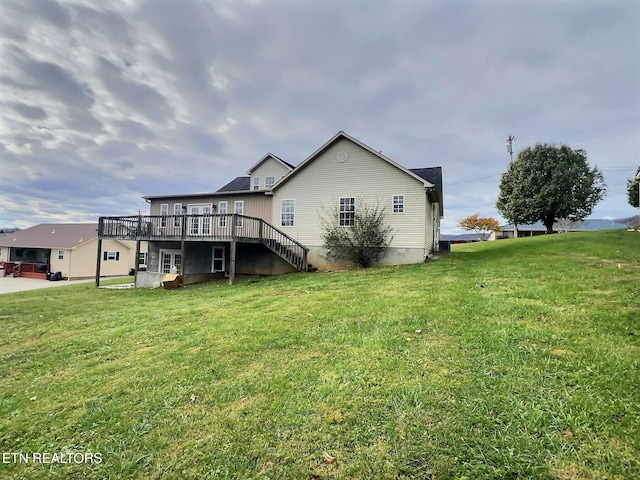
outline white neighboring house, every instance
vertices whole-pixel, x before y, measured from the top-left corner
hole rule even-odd
[[[21,276],[36,278],[46,278],[46,269],[53,273],[58,272],[66,279],[95,278],[97,245],[98,239],[97,233],[98,223],[84,223],[62,224],[41,224],[5,235],[0,238],[0,262],[10,265],[21,264]],[[101,276],[126,276],[135,265],[135,242],[111,239],[102,241]],[[141,258],[146,256],[146,243],[141,252]],[[10,272],[7,268],[0,275]]]
[[[236,274],[266,275],[314,269],[332,269],[353,267],[350,263],[329,263],[325,258],[322,237],[322,219],[335,209],[341,209],[345,228],[349,228],[349,220],[364,202],[372,206],[379,205],[385,209],[385,221],[393,230],[393,239],[389,249],[377,265],[422,263],[432,251],[439,250],[440,224],[443,213],[442,167],[408,169],[356,139],[340,131],[296,167],[269,153],[248,169],[247,176],[235,178],[217,191],[206,193],[186,193],[143,197],[150,205],[150,215],[133,217],[100,217],[100,239],[148,241],[148,267],[136,275],[136,286],[151,286],[162,281],[167,272],[176,271],[183,276],[185,285],[228,274],[232,282]]]

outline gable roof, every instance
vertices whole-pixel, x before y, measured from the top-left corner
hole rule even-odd
[[[270,158],[274,159],[281,164],[290,171],[296,168],[291,164],[281,159],[275,155],[271,153],[267,153],[264,157],[261,158],[258,162],[248,169],[246,173],[250,175],[252,171],[256,169],[259,166]]]
[[[277,189],[289,181],[308,165],[339,140],[344,139],[349,140],[384,161],[424,184],[427,187],[436,187],[433,183],[426,179],[409,170],[365,144],[347,134],[343,131],[340,131],[327,142],[298,165],[293,171],[274,186],[273,190]]]
[[[442,175],[442,171],[441,167],[431,167],[427,168],[410,169],[409,170],[434,185],[433,190],[429,192],[430,200],[439,203],[440,216],[443,216],[443,198]]]
[[[245,176],[241,177],[237,177],[233,180],[224,186],[220,188],[217,192],[231,192],[246,191],[250,190],[250,177]]]
[[[78,223],[76,224],[41,224],[0,237],[0,246],[8,247],[31,248],[60,248],[69,249],[97,237],[98,223]]]

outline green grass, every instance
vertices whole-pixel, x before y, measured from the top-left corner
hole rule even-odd
[[[97,290],[90,284],[0,296],[0,443],[2,452],[99,452],[102,463],[64,464],[0,463],[0,478],[206,478],[301,479],[446,478],[640,479],[640,234],[634,231],[567,234],[458,246],[451,255],[419,265],[334,273],[299,274],[241,282],[234,286],[214,282],[175,290]],[[337,458],[334,465],[323,460],[323,451]]]

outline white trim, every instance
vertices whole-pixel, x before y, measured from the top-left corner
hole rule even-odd
[[[278,183],[276,188],[279,188],[297,175],[310,163],[320,156],[323,152],[340,139],[346,139],[368,151],[377,157],[395,167],[414,179],[420,182],[426,187],[436,187],[432,183],[416,174],[377,151],[342,131],[340,131],[303,161],[283,180]]]
[[[204,217],[205,213],[201,211],[205,208],[209,208],[209,215],[212,215],[213,211],[213,203],[194,203],[192,204],[188,204],[187,209],[188,215],[202,215],[201,217],[193,218],[189,217],[187,235],[194,236],[192,235],[201,236],[207,236],[211,234],[212,228],[211,222],[213,217],[208,218]],[[198,212],[196,213],[192,213],[192,208],[197,208]],[[196,231],[194,234],[194,225]]]
[[[234,213],[240,215],[244,215],[244,201],[242,200],[237,200],[235,201],[234,202]],[[240,229],[243,225],[243,219],[240,217],[236,217],[237,222],[235,226]],[[240,204],[240,211],[238,211],[238,204]]]
[[[296,216],[295,207],[295,199],[281,199],[280,218],[280,226],[283,227],[291,227],[295,226],[295,214]],[[291,214],[292,216],[290,226],[289,224],[285,225],[283,217],[284,212],[283,209],[283,203],[285,202],[292,202],[292,204],[293,208],[291,212],[286,212],[287,214]]]
[[[262,157],[259,161],[249,168],[246,172],[247,175],[251,175],[252,172],[260,165],[270,158],[274,159],[275,160],[283,166],[289,171],[292,171],[292,167],[286,163],[286,162],[279,158],[275,155],[271,153],[267,153],[264,157]]]
[[[392,194],[392,199],[391,212],[394,214],[404,214],[406,209],[406,198],[404,194]],[[395,202],[395,198],[397,197],[401,197],[402,201],[402,202],[397,205],[401,206],[401,210],[397,211],[395,209],[396,205]]]
[[[160,206],[160,214],[162,217],[160,226],[164,228],[165,227],[167,226],[167,218],[169,214],[169,204],[167,203],[161,203]]]
[[[254,176],[256,177],[252,177],[252,184],[251,189],[255,191],[256,190],[260,190],[260,177],[258,176]]]
[[[226,256],[226,250],[224,246],[216,246],[215,244],[212,248],[212,257],[211,272],[224,272],[226,267],[225,262],[226,264],[226,260],[225,254]],[[215,250],[218,249],[222,250],[222,258],[217,260],[222,260],[222,269],[215,269],[215,260],[216,262],[215,254]]]
[[[173,205],[174,209],[173,213],[174,217],[174,225],[173,223],[174,228],[180,228],[182,223],[182,217],[181,219],[183,205],[181,204],[183,203],[174,203]]]
[[[353,218],[355,217],[355,213],[357,208],[357,201],[356,197],[352,196],[342,196],[344,197],[339,197],[338,204],[338,211],[339,215],[338,218],[339,222],[339,226],[344,227],[352,227],[354,222],[350,225],[343,225],[342,223],[341,214],[343,213],[350,213],[352,212],[346,210],[343,212],[341,209],[342,200],[344,199],[348,199],[353,200]]]
[[[269,175],[265,176],[265,189],[272,189],[276,182],[276,177],[273,175]],[[272,185],[268,185],[267,179],[271,179],[274,181],[270,184]]]
[[[228,214],[228,201],[220,201],[218,204],[218,212],[220,216],[218,220],[218,227],[221,228],[226,228],[227,224],[226,222],[228,218],[224,215]],[[223,205],[224,207],[224,212],[223,209]]]
[[[180,268],[178,269],[178,273],[182,274],[183,264],[182,253],[180,249],[159,249],[158,273],[170,273],[171,269],[175,266],[175,256],[179,255],[181,260],[180,264]],[[163,258],[165,254],[170,255],[170,263],[169,272],[164,272],[163,269],[164,263]]]

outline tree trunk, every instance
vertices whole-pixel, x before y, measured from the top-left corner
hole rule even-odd
[[[546,229],[546,234],[551,234],[555,233],[553,231],[554,218],[550,218],[548,217],[543,220],[543,223]]]

